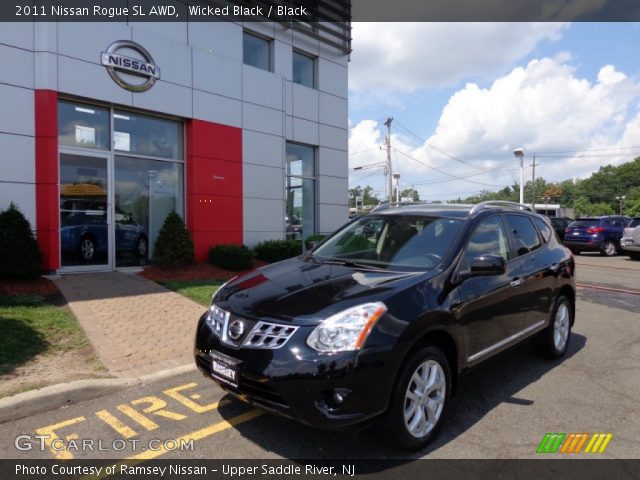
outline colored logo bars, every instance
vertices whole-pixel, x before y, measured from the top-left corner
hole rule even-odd
[[[610,433],[546,433],[543,438],[538,447],[536,453],[540,454],[567,453],[571,454],[584,453],[603,453],[614,435]]]

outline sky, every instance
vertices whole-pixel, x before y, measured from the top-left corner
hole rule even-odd
[[[385,197],[385,169],[386,153],[382,148],[386,134],[385,119],[393,117],[391,138],[393,173],[400,173],[400,188],[416,187],[423,200],[446,200],[469,196],[484,190],[496,191],[520,181],[520,165],[512,150],[524,148],[525,181],[531,178],[534,154],[536,159],[536,175],[550,181],[583,178],[607,164],[619,165],[640,155],[640,23],[353,23],[353,52],[349,67],[349,187],[371,185],[380,197]]]

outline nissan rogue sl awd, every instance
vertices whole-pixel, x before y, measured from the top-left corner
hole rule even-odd
[[[313,426],[328,428],[354,427],[379,418],[392,440],[407,449],[420,449],[434,437],[446,414],[460,373],[531,337],[537,350],[547,357],[560,358],[568,349],[575,312],[574,260],[572,254],[559,241],[547,218],[511,202],[486,202],[475,206],[453,205],[386,205],[347,224],[310,252],[242,275],[226,283],[214,294],[210,308],[198,321],[195,349],[196,364],[202,373],[245,402]]]

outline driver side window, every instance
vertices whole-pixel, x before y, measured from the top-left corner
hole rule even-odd
[[[465,262],[464,268],[468,268],[472,259],[478,256],[487,255],[501,255],[506,261],[510,259],[510,252],[506,234],[499,216],[495,215],[484,220],[476,227],[467,245],[463,261]]]

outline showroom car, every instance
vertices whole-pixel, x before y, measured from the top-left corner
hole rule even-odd
[[[230,280],[213,295],[211,306],[198,321],[194,352],[197,368],[226,391],[255,406],[312,426],[331,429],[356,428],[380,421],[392,442],[408,449],[420,449],[432,440],[445,419],[460,374],[529,338],[537,351],[547,358],[561,358],[568,349],[575,312],[574,260],[571,252],[559,242],[548,219],[521,205],[508,202],[486,202],[473,206],[463,205],[403,204],[382,206],[342,227],[311,251],[298,257],[269,265]]]

